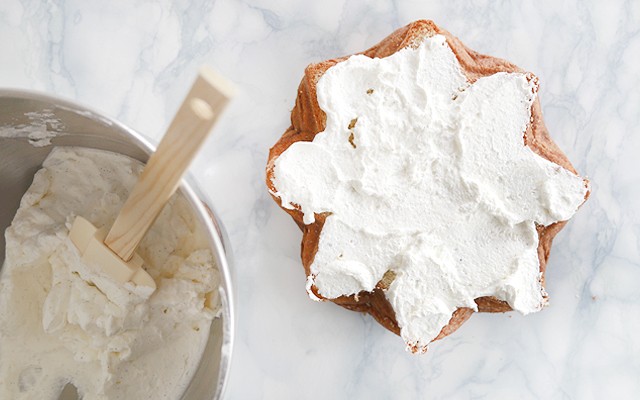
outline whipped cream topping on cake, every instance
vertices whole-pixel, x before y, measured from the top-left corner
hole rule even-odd
[[[541,282],[537,226],[569,219],[583,202],[588,189],[582,178],[538,155],[525,145],[524,135],[531,118],[531,106],[537,94],[537,80],[532,74],[498,73],[469,83],[443,35],[434,35],[416,48],[406,48],[379,60],[357,54],[327,70],[317,83],[317,102],[326,115],[326,130],[317,134],[312,142],[295,142],[274,161],[273,184],[284,208],[302,210],[305,225],[315,222],[315,214],[327,213],[306,286],[311,297],[318,299],[312,290],[327,299],[373,290],[387,272],[393,279],[385,293],[394,310],[403,338],[410,348],[422,350],[440,333],[458,307],[477,309],[474,299],[492,295],[524,314],[540,310],[547,297]]]

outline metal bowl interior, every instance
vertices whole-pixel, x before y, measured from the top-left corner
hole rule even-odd
[[[100,149],[120,153],[146,163],[154,148],[137,133],[117,122],[76,104],[40,94],[21,91],[0,90],[0,187],[2,191],[0,198],[0,267],[4,261],[5,249],[4,231],[10,225],[23,195],[31,184],[34,175],[53,146],[76,146]],[[231,253],[226,234],[211,205],[206,203],[206,197],[188,180],[182,183],[178,191],[190,204],[197,219],[206,231],[221,277],[220,296],[222,300],[222,316],[213,322],[209,339],[199,366],[182,399],[218,399],[222,397],[227,379],[231,358],[234,333],[234,319],[233,296],[229,264]],[[51,141],[51,146],[38,139],[43,137]],[[62,400],[73,399],[75,395],[68,397],[63,395]]]

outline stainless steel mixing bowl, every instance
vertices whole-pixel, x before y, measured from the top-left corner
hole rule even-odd
[[[0,265],[4,262],[5,248],[4,230],[9,226],[18,207],[21,198],[31,183],[34,175],[53,146],[79,146],[106,150],[123,154],[145,162],[155,148],[137,133],[118,122],[76,104],[40,94],[22,91],[0,90]],[[180,185],[179,193],[186,198],[192,207],[194,214],[206,231],[221,277],[220,295],[222,302],[222,316],[213,322],[210,336],[198,369],[183,396],[182,400],[218,399],[222,397],[227,379],[231,358],[234,333],[234,303],[229,264],[231,256],[227,238],[221,223],[217,218],[212,206],[192,182],[188,179]],[[42,146],[45,142],[34,139],[34,131],[38,137],[51,136],[51,145]],[[60,399],[71,400],[75,395],[63,395]]]

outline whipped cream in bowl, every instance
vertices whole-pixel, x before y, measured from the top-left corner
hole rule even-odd
[[[273,163],[272,194],[280,199],[282,207],[301,211],[304,224],[313,224],[320,213],[326,215],[308,277],[307,290],[313,299],[331,299],[373,291],[386,275],[393,278],[384,293],[395,313],[401,335],[411,351],[424,352],[459,308],[478,309],[474,299],[491,296],[508,303],[511,308],[525,314],[540,310],[547,302],[538,258],[538,227],[569,219],[583,202],[589,189],[582,177],[536,154],[525,143],[525,132],[531,120],[531,107],[537,95],[537,80],[533,74],[500,72],[469,82],[444,36],[435,34],[414,48],[405,48],[384,59],[355,55],[329,68],[316,84],[318,105],[326,115],[326,127],[311,140],[292,143]]]
[[[0,183],[8,195],[2,197],[2,210],[12,211],[0,214],[0,226],[3,232],[0,279],[0,398],[28,398],[57,399],[66,384],[75,385],[79,397],[90,399],[132,398],[141,399],[183,399],[220,398],[224,391],[233,343],[233,298],[228,263],[230,257],[223,228],[195,185],[183,183],[138,247],[145,266],[159,287],[153,294],[130,283],[122,285],[111,282],[82,261],[67,235],[75,215],[81,215],[97,226],[110,226],[152,149],[139,135],[118,123],[74,104],[44,96],[20,92],[0,92],[0,124],[19,124],[22,115],[45,109],[61,123],[47,126],[53,146],[33,147],[26,137],[0,138]],[[65,389],[62,400],[76,398]]]

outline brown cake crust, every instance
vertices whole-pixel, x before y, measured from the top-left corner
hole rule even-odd
[[[384,58],[406,47],[417,48],[423,40],[436,34],[443,35],[456,56],[469,82],[473,83],[480,77],[492,75],[498,72],[526,72],[518,67],[504,60],[480,54],[468,48],[457,38],[431,21],[419,20],[397,30],[376,45],[361,53],[372,58]],[[277,191],[273,184],[273,172],[275,160],[292,144],[298,141],[312,141],[316,134],[325,130],[326,116],[317,103],[316,85],[321,76],[330,68],[340,62],[346,60],[347,56],[309,65],[299,86],[295,106],[291,113],[291,125],[276,144],[270,149],[267,171],[266,181],[271,193]],[[356,295],[344,296],[329,300],[347,309],[369,313],[382,325],[396,334],[400,332],[393,308],[384,295],[385,283],[381,281],[372,292],[361,292]],[[539,100],[536,98],[532,106],[532,118],[524,136],[525,144],[539,155],[573,172],[577,173],[565,155],[551,139],[543,121]],[[290,214],[303,232],[301,255],[306,274],[310,275],[310,268],[317,250],[321,231],[327,215],[317,213],[315,222],[309,225],[304,225],[302,212],[296,209],[282,208]],[[566,220],[547,226],[538,226],[539,241],[538,252],[544,286],[544,274],[553,238],[565,226]],[[436,340],[451,334],[467,320],[474,311],[469,308],[459,308],[454,313],[447,326],[442,329]],[[480,312],[504,312],[512,310],[507,303],[494,297],[480,297],[475,300]],[[282,207],[280,198],[272,195],[275,201]],[[317,291],[312,287],[315,294],[321,298]],[[531,79],[538,79],[531,74]],[[420,351],[415,347],[412,351]]]

